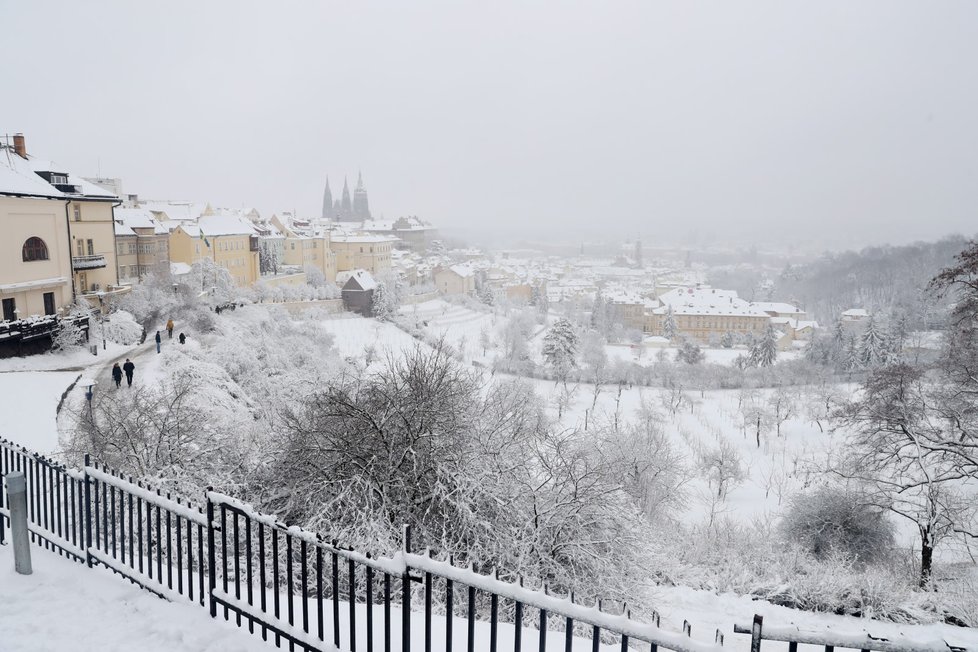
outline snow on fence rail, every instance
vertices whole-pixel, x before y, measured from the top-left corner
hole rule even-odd
[[[204,506],[195,506],[85,459],[83,470],[75,470],[0,438],[0,480],[10,472],[23,472],[27,479],[29,528],[32,541],[91,567],[99,564],[167,600],[196,603],[273,643],[309,651],[342,650],[468,650],[534,649],[543,652],[556,636],[564,650],[645,649],[684,652],[721,652],[724,638],[718,630],[710,642],[693,638],[689,622],[678,632],[662,628],[655,613],[650,624],[636,621],[623,606],[617,614],[575,602],[573,596],[563,597],[487,575],[412,551],[410,527],[405,529],[402,549],[388,558],[364,554],[260,512],[235,498],[208,490]],[[943,641],[891,640],[828,631],[807,632],[787,627],[763,627],[759,616],[750,628],[736,627],[735,632],[752,634],[751,650],[760,650],[761,640],[789,642],[789,650],[797,650],[798,643],[890,652],[945,650],[967,652]],[[9,514],[0,491],[0,544],[4,543]]]
[[[762,616],[756,614],[750,626],[737,624],[734,628],[735,633],[751,634],[752,638],[751,652],[760,652],[762,640],[788,642],[790,652],[797,652],[799,644],[823,646],[826,651],[837,649],[848,649],[878,652],[967,652],[969,648],[954,644],[941,637],[929,636],[920,638],[905,636],[897,641],[887,636],[874,636],[869,631],[857,632],[847,632],[824,629],[816,631],[802,629],[794,625],[764,626]]]

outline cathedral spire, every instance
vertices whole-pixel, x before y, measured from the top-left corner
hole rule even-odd
[[[369,210],[368,197],[367,192],[363,183],[362,172],[358,172],[358,179],[356,188],[354,192],[353,201],[353,209],[355,218],[359,220],[367,220],[372,218]]]
[[[322,219],[329,219],[333,217],[333,200],[327,176],[324,194],[322,210]]]
[[[344,184],[342,193],[341,206],[342,215],[339,216],[339,219],[344,220],[350,219],[352,212],[352,204],[347,178],[344,176]]]

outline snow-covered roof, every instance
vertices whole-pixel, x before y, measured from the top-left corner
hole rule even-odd
[[[0,194],[62,199],[77,198],[108,200],[118,200],[119,198],[111,192],[80,177],[69,173],[59,166],[48,161],[31,156],[25,159],[5,148],[0,155]],[[52,172],[66,176],[67,185],[76,187],[74,192],[59,189],[40,176],[39,172]]]
[[[139,228],[153,228],[155,233],[166,233],[167,231],[162,228],[160,223],[156,220],[153,212],[144,208],[117,208],[114,212],[116,221],[132,229]]]
[[[360,288],[364,290],[376,289],[377,283],[367,270],[359,269],[354,270],[339,272],[336,277],[336,285],[343,289],[351,279],[355,281]]]
[[[175,276],[182,276],[188,274],[192,271],[192,267],[190,264],[181,262],[171,262],[170,265],[171,274]]]
[[[368,220],[363,222],[362,230],[369,232],[380,231],[384,232],[389,231],[419,231],[434,230],[433,226],[416,217],[403,217],[393,220]]]
[[[52,186],[37,175],[27,161],[16,154],[5,149],[0,155],[0,194],[4,194],[56,198],[63,198],[63,193]]]
[[[671,309],[674,314],[685,315],[748,316],[753,317],[768,317],[766,313],[745,300],[739,298],[736,291],[711,288],[675,288],[658,297],[664,306],[653,311],[660,315]]]
[[[131,228],[117,219],[114,223],[114,232],[117,237],[122,236],[136,236],[136,233]]]
[[[203,214],[209,210],[208,204],[201,202],[194,202],[179,200],[148,200],[139,202],[139,207],[147,209],[155,213],[165,213],[166,219],[174,221],[191,221],[196,220]]]
[[[792,304],[781,302],[753,302],[753,306],[765,312],[773,312],[786,315],[795,314],[800,314],[804,312]]]
[[[62,192],[67,197],[82,196],[86,198],[92,198],[118,201],[119,197],[112,192],[79,176],[64,172],[64,168],[53,162],[37,158],[32,156],[28,156],[28,162],[35,172],[53,172],[67,175],[67,184],[76,187],[76,192]]]
[[[396,242],[398,238],[389,236],[366,234],[331,234],[331,242],[352,244],[367,243],[373,243]]]
[[[864,309],[850,309],[843,312],[842,315],[844,317],[855,318],[859,318],[868,317],[868,311]]]
[[[475,271],[473,270],[471,266],[464,264],[459,264],[448,267],[447,269],[453,272],[462,278],[468,278],[474,275]]]
[[[199,230],[205,237],[210,236],[237,235],[255,235],[255,226],[251,221],[239,215],[202,215],[197,222],[197,226]]]

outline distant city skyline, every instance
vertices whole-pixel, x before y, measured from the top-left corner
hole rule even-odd
[[[978,4],[827,1],[801,6],[762,0],[745,6],[680,2],[545,6],[506,2],[482,8],[452,4],[323,3],[258,5],[176,2],[161,6],[100,2],[59,5],[56,21],[45,3],[8,3],[3,14],[10,29],[0,44],[6,67],[2,134],[24,132],[30,151],[86,176],[120,177],[127,191],[146,197],[194,199],[224,206],[255,206],[264,213],[294,209],[307,216],[321,215],[324,185],[363,171],[371,190],[369,212],[374,216],[418,215],[447,229],[494,236],[633,237],[679,241],[691,238],[853,246],[975,233],[978,185]],[[67,90],[43,69],[86,81]]]

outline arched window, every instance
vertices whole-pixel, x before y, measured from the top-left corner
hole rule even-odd
[[[47,247],[43,240],[37,237],[31,237],[26,240],[23,246],[22,254],[24,262],[43,260],[49,259]]]

